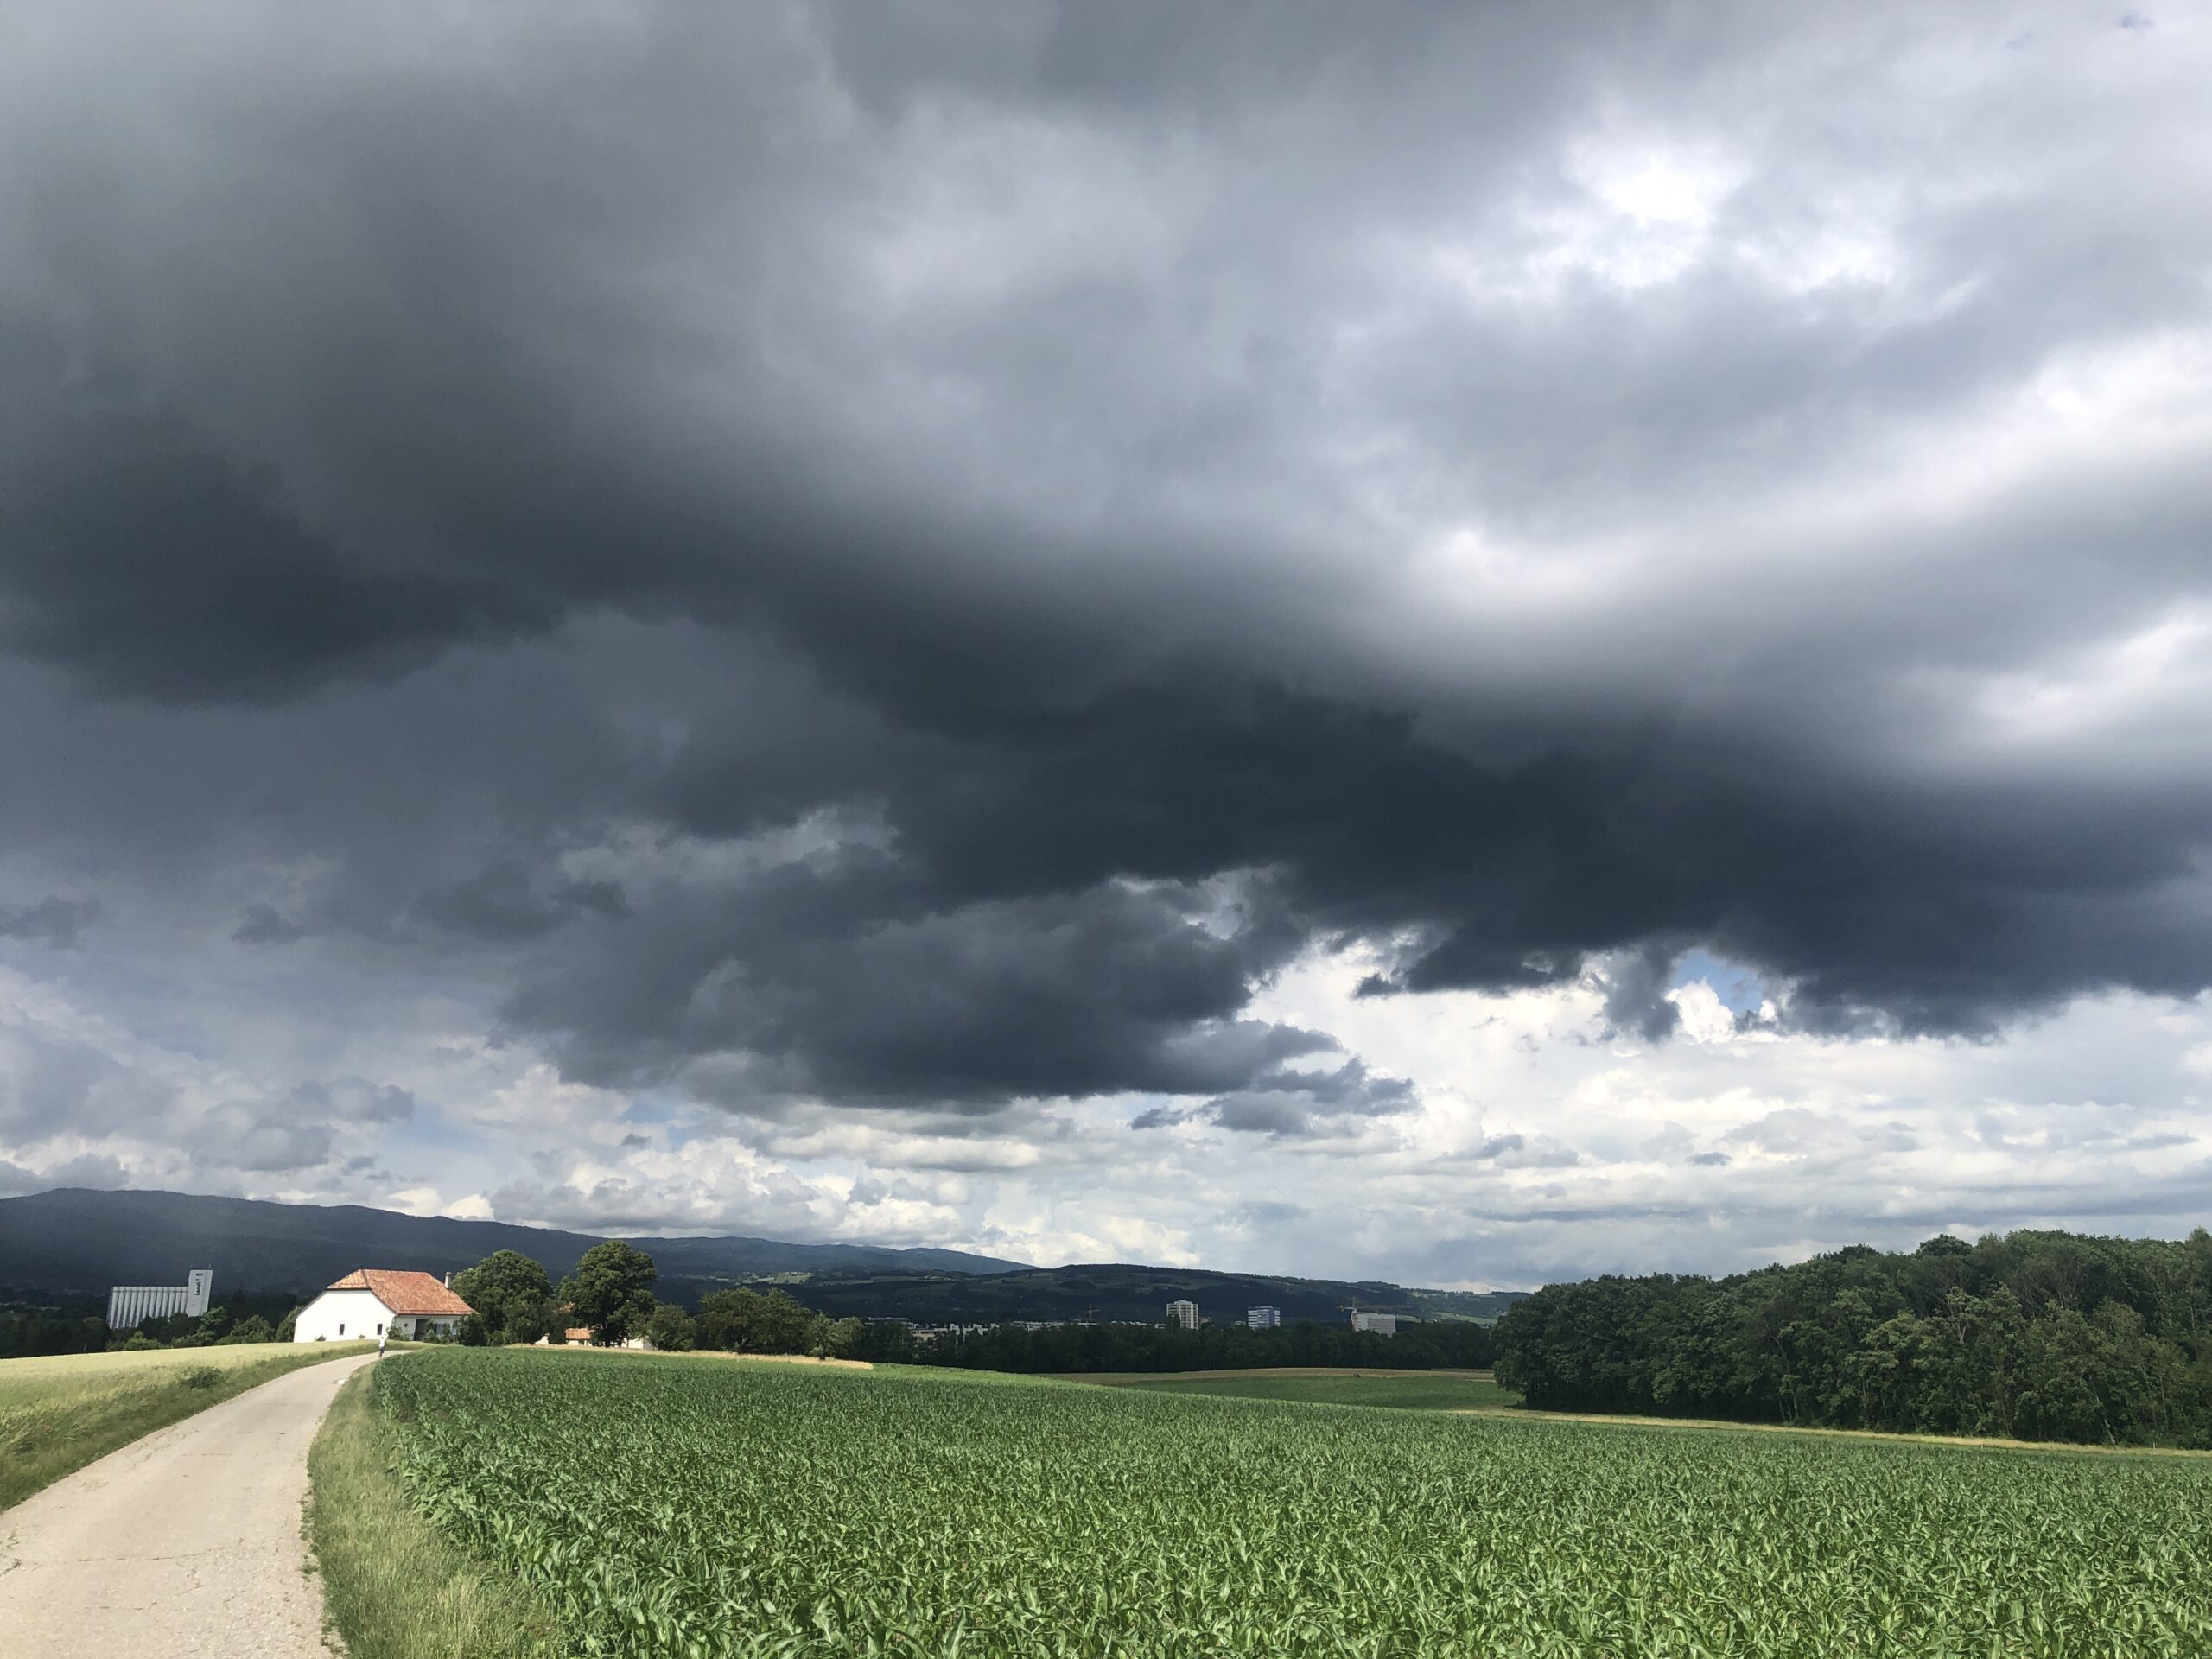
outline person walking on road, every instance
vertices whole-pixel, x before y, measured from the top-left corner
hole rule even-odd
[[[388,1331],[386,1327],[380,1325],[378,1353],[380,1357],[385,1354],[388,1339]]]

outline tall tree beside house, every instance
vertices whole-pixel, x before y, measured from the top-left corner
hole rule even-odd
[[[603,1345],[620,1344],[632,1336],[642,1336],[658,1306],[652,1289],[658,1273],[651,1256],[623,1241],[611,1240],[594,1246],[582,1256],[573,1276],[562,1281],[558,1295],[569,1306],[575,1323],[592,1328],[594,1343]]]
[[[513,1249],[499,1249],[471,1268],[455,1274],[452,1287],[455,1294],[476,1310],[492,1341],[517,1340],[510,1330],[552,1300],[553,1286],[544,1268],[537,1262]],[[532,1340],[543,1333],[542,1325],[519,1339]]]

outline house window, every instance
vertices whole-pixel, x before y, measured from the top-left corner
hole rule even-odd
[[[344,1323],[340,1322],[337,1327],[337,1334],[342,1337],[345,1333],[346,1328]]]
[[[384,1334],[385,1326],[380,1321],[377,1327],[377,1333],[380,1335]]]

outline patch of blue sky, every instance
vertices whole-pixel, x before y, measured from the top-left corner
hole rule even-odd
[[[1701,981],[1709,985],[1722,1003],[1732,1012],[1757,1011],[1765,999],[1766,992],[1763,980],[1755,970],[1696,947],[1685,953],[1675,963],[1672,986],[1675,989]]]
[[[624,1124],[636,1128],[658,1128],[663,1130],[666,1145],[673,1150],[700,1136],[702,1131],[698,1108],[675,1096],[649,1092],[633,1095],[620,1117]]]

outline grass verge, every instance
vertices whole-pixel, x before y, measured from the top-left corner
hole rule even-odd
[[[340,1389],[309,1452],[308,1535],[322,1580],[327,1620],[340,1637],[349,1659],[548,1659],[568,1651],[554,1617],[519,1586],[473,1561],[411,1509],[394,1472],[396,1426],[380,1419],[372,1407],[376,1367],[367,1367]]]
[[[365,1351],[370,1344],[266,1344],[79,1355],[0,1361],[0,1510],[134,1440],[293,1370]]]

